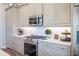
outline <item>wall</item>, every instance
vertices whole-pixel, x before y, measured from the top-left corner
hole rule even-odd
[[[8,48],[13,49],[13,43],[14,45],[13,40],[13,31],[14,31],[17,24],[17,8],[13,7],[12,7],[6,10],[6,44]]]
[[[73,37],[72,35],[73,39],[73,43],[72,41],[73,45],[73,53],[74,55],[78,55],[78,50],[79,52],[78,48],[76,38],[77,40],[77,27],[78,29],[77,25],[79,25],[78,21],[79,23],[79,7],[73,7]]]
[[[42,36],[46,36],[45,31],[47,29],[51,29],[52,32],[51,37],[54,37],[54,34],[59,34],[57,35],[62,36],[62,32],[65,32],[66,28],[71,34],[71,27],[19,27],[17,28],[22,28],[24,33],[24,35],[29,36],[33,34],[33,35]],[[71,36],[70,35],[70,37],[71,37]],[[60,38],[60,37],[59,36],[59,38]]]
[[[7,6],[8,5],[0,4],[0,48],[5,48],[6,46],[5,41],[6,43],[5,36],[5,9]]]

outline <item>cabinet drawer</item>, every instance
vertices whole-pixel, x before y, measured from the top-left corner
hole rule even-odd
[[[47,56],[65,56],[68,55],[64,52],[60,52],[58,49],[58,51],[55,49],[49,48],[45,48],[45,50],[43,51],[45,51],[44,55]]]
[[[51,42],[42,41],[38,41],[38,55],[49,56],[70,56],[70,46],[62,45],[63,44],[58,44]]]
[[[70,55],[70,47],[58,44],[50,43],[45,42],[44,45],[45,45],[45,49],[50,50],[50,48],[52,52],[53,50],[59,53],[65,54],[69,55],[68,54]]]
[[[67,50],[60,48],[53,47],[47,46],[45,46],[45,50],[43,51],[47,51],[45,53],[50,56],[64,56],[68,55]]]
[[[65,46],[67,45],[58,44],[49,42],[45,42],[42,44],[49,46],[58,48],[67,49],[71,47],[69,46]]]

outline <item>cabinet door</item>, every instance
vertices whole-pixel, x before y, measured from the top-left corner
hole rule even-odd
[[[14,50],[22,55],[24,55],[24,42],[23,38],[15,37],[14,42]]]
[[[54,26],[56,18],[56,8],[54,2],[53,4],[51,3],[46,3],[44,4],[43,5],[43,10],[44,20],[43,24],[44,22],[44,26]]]
[[[57,4],[56,5],[56,19],[55,24],[56,22],[55,26],[70,26],[71,24],[71,5],[67,3],[60,3],[62,4],[59,3]]]
[[[66,56],[64,54],[60,52],[56,49],[54,49],[55,47],[54,48],[47,46],[43,47],[45,48],[44,51],[45,51],[44,55],[47,56],[64,56],[62,55]]]
[[[17,23],[17,8],[12,7],[12,8],[6,10],[6,21],[5,19],[6,23],[6,43],[8,48],[13,49],[13,31],[16,29],[12,29],[16,27]]]
[[[38,42],[38,56],[44,56],[44,49],[43,42],[39,41]]]
[[[29,26],[29,18],[30,16],[34,16],[37,15],[38,16],[42,14],[42,4],[40,3],[30,3],[27,5],[23,6],[18,9],[19,10],[18,15],[18,26],[24,27],[25,26]]]
[[[17,46],[16,49],[17,47],[17,52],[23,55],[24,55],[24,42],[23,38],[18,38],[16,44],[17,42]]]
[[[30,3],[29,5],[29,9],[30,15],[28,16],[33,16],[37,15],[38,16],[42,14],[42,3]]]
[[[29,23],[27,22],[29,22],[28,17],[30,12],[29,11],[29,7],[30,6],[26,5],[24,6],[23,6],[19,8],[18,9],[18,25],[19,27],[28,26]]]
[[[60,49],[52,46],[46,45],[45,44],[44,51],[45,51],[44,55],[47,56],[65,56],[65,51],[63,54],[62,50],[58,50]]]
[[[45,51],[44,55],[47,56],[69,56],[70,54],[70,47],[58,44],[51,43],[45,42],[44,42],[43,46],[44,44],[44,53]]]

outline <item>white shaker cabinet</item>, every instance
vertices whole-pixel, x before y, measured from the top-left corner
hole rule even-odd
[[[70,46],[67,46],[58,44],[46,42],[45,42],[44,46],[45,45],[44,49],[45,53],[43,54],[50,56],[69,56],[70,54]]]
[[[43,13],[44,19],[43,17],[44,23],[43,21],[44,25],[45,26],[54,26],[56,18],[56,8],[54,3],[46,3],[44,4],[43,5]]]
[[[38,16],[42,14],[42,3],[30,3],[29,6],[29,11],[30,15],[28,16],[33,16],[37,15]]]
[[[55,43],[51,42],[53,43],[49,42],[47,42],[39,40],[38,43],[38,56],[70,56],[70,46],[63,45]]]
[[[71,4],[65,3],[45,3],[44,5],[43,3],[43,8],[44,22],[43,21],[44,25],[45,26],[71,26]]]
[[[18,9],[18,22],[17,22],[19,27],[21,27],[28,26],[29,22],[28,24],[29,21],[28,18],[30,12],[29,11],[29,7],[30,6],[26,5],[24,6],[23,6],[19,8]]]
[[[25,26],[29,26],[29,17],[32,16],[38,16],[43,14],[43,26],[71,26],[71,4],[69,3],[42,3],[44,4],[40,3],[30,3],[28,4],[23,6],[19,8],[18,9],[18,26],[24,27]]]
[[[23,6],[19,8],[18,9],[18,26],[21,27],[29,26],[29,18],[30,16],[34,16],[38,15],[36,16],[42,15],[42,4],[40,3],[30,3],[28,4]]]
[[[13,37],[13,32],[14,32],[17,25],[17,8],[12,7],[12,8],[7,9],[5,10],[6,16],[6,21],[5,19],[6,23],[5,25],[6,27],[6,44],[8,48],[13,49],[13,40],[12,35]]]
[[[71,26],[71,4],[67,3],[60,3],[62,4],[59,3],[57,4],[56,5],[56,23],[55,21],[56,24],[54,25],[59,26]]]
[[[39,41],[38,44],[38,51],[37,49],[38,53],[38,56],[44,56],[44,47],[43,42]]]
[[[13,50],[22,55],[24,55],[24,39],[20,37],[13,37],[14,41],[13,40],[14,44],[13,42],[14,48]]]

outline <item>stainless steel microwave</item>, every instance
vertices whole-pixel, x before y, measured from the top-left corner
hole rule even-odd
[[[42,26],[43,24],[43,15],[39,16],[30,16],[29,19],[29,25],[32,26]]]

